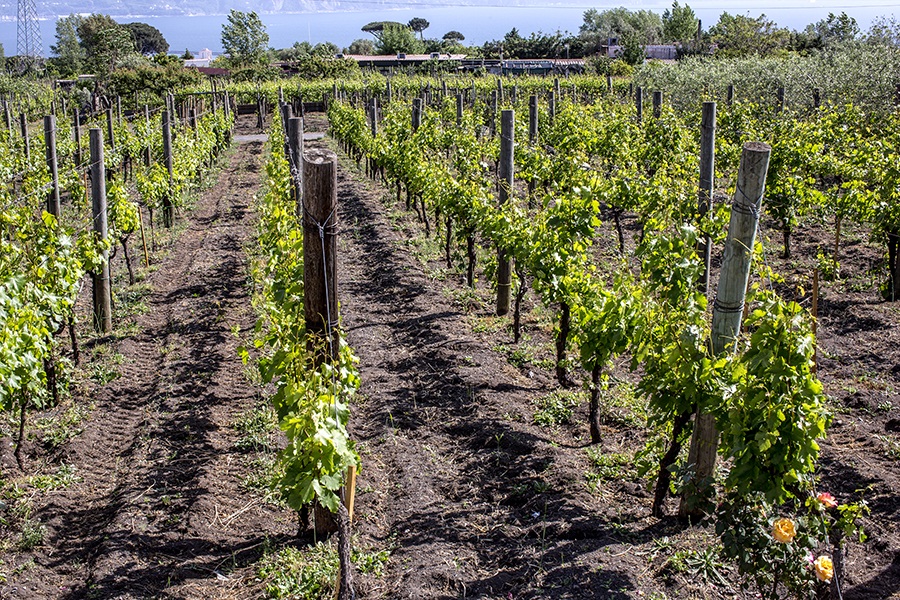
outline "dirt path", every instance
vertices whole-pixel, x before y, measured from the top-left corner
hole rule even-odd
[[[48,527],[43,552],[36,551],[34,568],[26,570],[0,596],[36,598],[200,598],[235,597],[242,582],[228,575],[234,568],[259,558],[265,537],[278,538],[297,531],[289,514],[272,508],[240,484],[247,471],[245,456],[235,446],[238,435],[232,426],[237,417],[257,403],[256,392],[246,379],[235,349],[239,342],[233,331],[247,332],[253,323],[247,287],[247,263],[244,246],[252,232],[249,204],[260,183],[262,142],[250,140],[231,153],[216,185],[205,193],[188,219],[187,227],[156,272],[147,279],[153,290],[145,300],[149,310],[136,318],[139,333],[118,343],[121,377],[101,388],[84,433],[69,445],[65,462],[74,465],[82,482],[48,495],[35,514]]]
[[[357,527],[364,541],[394,548],[385,578],[364,578],[362,593],[365,598],[620,598],[628,590],[641,589],[615,566],[628,558],[608,562],[597,555],[617,542],[615,533],[597,518],[596,500],[587,493],[583,477],[587,467],[580,441],[564,448],[531,422],[530,401],[548,388],[547,374],[522,372],[491,349],[492,343],[472,333],[472,323],[445,290],[460,289],[457,282],[430,280],[390,222],[379,198],[381,192],[357,173],[349,176],[346,163],[338,174],[341,245],[340,293],[343,319],[349,341],[360,357],[362,406],[354,407],[350,430],[359,443],[363,466],[358,483]],[[493,332],[494,343],[505,334]]]

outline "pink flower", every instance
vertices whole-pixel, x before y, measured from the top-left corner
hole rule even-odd
[[[817,499],[826,509],[829,509],[837,507],[838,503],[832,494],[825,492],[821,492],[823,493],[818,494]]]

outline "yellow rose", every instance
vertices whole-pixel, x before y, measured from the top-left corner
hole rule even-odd
[[[816,559],[813,564],[816,576],[821,581],[827,583],[832,580],[834,573],[832,558],[823,555]]]
[[[794,522],[787,518],[782,518],[775,521],[772,536],[778,541],[782,543],[790,543],[794,538],[796,534]]]

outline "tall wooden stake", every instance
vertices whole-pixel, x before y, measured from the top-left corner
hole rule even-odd
[[[501,114],[501,132],[499,168],[499,202],[501,206],[508,201],[512,192],[514,183],[514,110],[503,110]],[[512,263],[505,249],[501,246],[498,250],[497,293],[497,305],[496,312],[498,316],[508,314],[510,307],[511,277]]]
[[[105,241],[108,236],[106,188],[103,137],[102,130],[98,128],[91,128],[89,133],[90,149],[93,230],[99,239]],[[108,250],[102,250],[103,263],[97,272],[93,273],[93,298],[94,320],[95,329],[100,332],[107,333],[112,330],[112,316],[109,261]]]
[[[711,209],[714,185],[715,157],[716,102],[704,102],[702,110],[699,191],[698,212],[701,222]],[[708,231],[702,231],[702,236],[698,241],[698,255],[704,260],[704,269],[698,282],[698,289],[704,296],[708,295],[710,265],[711,261],[711,238]]]
[[[321,354],[320,361],[327,357],[337,358],[337,340],[332,336],[338,321],[336,253],[336,168],[337,158],[335,153],[324,149],[315,148],[304,152],[303,157],[304,247],[304,301],[306,328],[310,346]],[[320,353],[323,343],[326,347],[326,353]]]
[[[293,182],[293,186],[298,215],[303,215],[303,206],[302,202],[303,184],[302,176],[303,172],[302,158],[303,154],[303,119],[299,117],[291,117],[288,121],[289,161]]]
[[[54,215],[58,220],[61,215],[59,185],[56,144],[56,117],[52,115],[46,115],[44,119],[45,154],[48,167],[51,177],[51,190],[48,197],[47,205],[49,213]]]
[[[162,114],[162,122],[164,161],[168,173],[169,183],[169,190],[163,198],[162,207],[163,221],[165,228],[171,228],[174,224],[174,209],[172,195],[172,187],[174,175],[172,149],[171,120],[171,113],[165,110]]]
[[[746,291],[749,280],[750,264],[762,202],[771,149],[769,145],[758,142],[748,142],[743,148],[727,238],[725,244],[722,266],[713,310],[711,342],[713,356],[734,350],[740,330]],[[710,490],[718,446],[718,430],[713,416],[698,410],[687,463],[694,468],[692,485],[682,499],[679,511],[682,518],[702,513]]]

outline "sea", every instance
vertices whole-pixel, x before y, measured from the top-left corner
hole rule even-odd
[[[520,6],[513,7],[481,6],[387,9],[335,12],[261,14],[273,48],[287,48],[296,42],[307,41],[313,44],[329,41],[343,48],[358,38],[372,38],[360,29],[369,22],[385,20],[407,22],[415,16],[429,20],[430,26],[424,33],[425,37],[440,38],[447,32],[455,30],[464,34],[466,45],[480,45],[487,41],[500,39],[514,27],[525,38],[533,32],[549,34],[558,32],[578,34],[587,6],[545,6],[536,7]],[[222,50],[221,31],[226,15],[215,16],[115,17],[120,24],[137,21],[147,23],[159,29],[170,45],[170,53],[182,53],[186,48],[195,54],[205,48],[219,54]],[[825,17],[830,12],[840,12],[839,8],[828,8],[829,0],[796,7],[768,3],[764,0],[756,4],[762,8],[751,11],[731,10],[756,17],[762,11],[779,25],[802,30],[806,24]],[[869,4],[850,9],[845,3],[841,8],[857,19],[863,30],[867,29],[875,17],[881,15],[889,16],[899,5],[893,3],[876,6]],[[0,40],[6,55],[16,54],[17,27],[13,15],[0,15]],[[51,56],[50,46],[55,42],[55,18],[40,20],[42,40],[46,56]],[[694,8],[705,29],[716,23],[723,8]],[[609,6],[597,6],[601,11]]]

